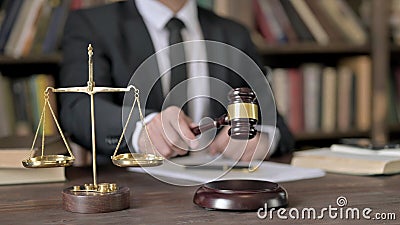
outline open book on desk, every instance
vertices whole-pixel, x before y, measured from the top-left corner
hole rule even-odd
[[[143,168],[129,168],[130,171],[148,173],[169,183],[187,184],[175,180],[182,180],[193,181],[189,184],[200,184],[216,180],[233,179],[252,179],[269,181],[274,182],[282,182],[321,177],[325,175],[325,171],[318,169],[314,169],[295,167],[290,165],[266,161],[263,161],[255,171],[250,172],[248,168],[249,163],[244,162],[240,162],[236,164],[231,160],[220,157],[214,157],[201,153],[195,153],[184,157],[180,157],[170,160],[165,160],[163,165],[157,167]],[[233,166],[235,165],[233,169],[225,169]]]
[[[378,156],[376,155],[387,156],[400,157],[400,146],[396,145],[390,146],[383,148],[372,148],[355,146],[343,144],[334,144],[329,148],[334,152],[338,152],[355,154],[360,155],[365,155]]]
[[[353,147],[345,147],[338,145],[332,145],[332,148],[324,148],[300,151],[294,154],[291,164],[295,166],[299,166],[309,168],[319,168],[330,172],[357,175],[372,175],[391,174],[400,173],[400,155],[387,155],[390,151],[383,154],[372,152],[377,150],[357,149]]]

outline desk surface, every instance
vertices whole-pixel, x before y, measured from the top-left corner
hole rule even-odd
[[[0,186],[0,224],[378,224],[382,223],[389,224],[400,224],[400,175],[369,177],[352,176],[329,174],[322,178],[280,183],[289,192],[289,206],[285,209],[289,210],[295,208],[300,211],[305,208],[314,208],[318,211],[329,206],[338,207],[336,201],[339,196],[345,196],[348,202],[347,207],[362,209],[367,208],[372,208],[371,218],[377,213],[395,213],[396,220],[366,220],[360,215],[361,219],[331,219],[326,212],[323,220],[302,219],[293,219],[281,220],[275,213],[272,219],[259,219],[256,212],[238,212],[208,211],[193,204],[192,199],[197,187],[179,187],[163,183],[145,174],[129,172],[122,168],[110,167],[98,169],[98,182],[114,182],[121,186],[128,186],[131,191],[131,209],[116,212],[97,214],[84,214],[72,213],[62,210],[61,192],[64,188],[85,183],[92,183],[91,168],[79,168],[69,167],[66,171],[68,182],[64,183],[35,184],[27,185]]]

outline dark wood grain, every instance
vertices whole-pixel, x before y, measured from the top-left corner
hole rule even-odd
[[[122,168],[112,167],[99,168],[98,181],[116,183],[120,186],[127,186],[131,191],[130,208],[125,210],[107,213],[93,214],[87,214],[73,213],[63,210],[62,195],[62,189],[72,186],[91,182],[91,168],[77,168],[71,167],[66,170],[69,181],[65,183],[33,184],[27,185],[0,186],[0,224],[379,224],[385,222],[385,224],[399,224],[399,220],[378,221],[374,220],[344,220],[325,218],[321,220],[281,220],[275,216],[272,220],[268,219],[258,219],[256,212],[240,212],[210,211],[198,206],[193,203],[194,194],[198,187],[181,187],[163,183],[149,175],[129,172]],[[340,196],[346,197],[348,201],[348,207],[364,208],[369,207],[375,212],[395,212],[397,217],[400,217],[399,207],[400,203],[400,175],[367,177],[329,174],[322,178],[280,183],[288,191],[289,203],[286,209],[295,208],[300,209],[313,206],[317,210],[331,205],[336,207],[336,199]],[[286,162],[291,159],[287,157],[277,159],[277,161]]]

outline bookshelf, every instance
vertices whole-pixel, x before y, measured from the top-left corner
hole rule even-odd
[[[69,12],[75,10],[112,2],[112,0],[5,0],[0,2],[0,91],[0,136],[21,135],[32,135],[36,130],[43,106],[44,96],[43,92],[47,86],[57,86],[62,55],[59,51],[63,29]],[[46,118],[47,123],[45,135],[51,135],[56,134],[55,125],[52,121],[51,114],[47,113]],[[50,99],[53,109],[57,110],[56,95],[50,95]]]
[[[257,41],[257,46],[260,53],[265,56],[272,55],[283,55],[288,56],[286,55],[303,54],[347,54],[345,53],[352,54],[368,54],[371,48],[367,45],[351,45],[343,43],[335,43],[327,45],[317,45],[313,43],[285,44],[272,46],[261,42],[262,41]]]
[[[389,25],[389,21],[391,14],[391,1],[370,0],[367,10],[370,12],[370,19],[368,22],[368,38],[366,43],[356,44],[344,41],[340,42],[331,42],[327,44],[319,44],[316,42],[300,42],[272,43],[263,39],[259,34],[253,35],[253,39],[263,59],[264,64],[272,68],[282,68],[299,67],[305,62],[320,63],[326,66],[335,66],[344,58],[363,56],[369,56],[371,59],[371,90],[370,107],[371,115],[369,128],[361,130],[353,127],[345,131],[340,131],[336,130],[329,132],[318,131],[312,132],[301,132],[295,133],[298,148],[305,146],[328,146],[342,138],[362,137],[369,138],[376,143],[383,143],[397,139],[400,132],[400,128],[399,124],[390,124],[387,118],[389,105],[388,82],[393,65],[400,64],[396,59],[400,56],[400,49],[399,45],[391,44],[391,31]],[[241,14],[238,12],[231,11],[230,17],[240,22],[243,20]],[[358,5],[369,0],[359,0],[357,1],[346,1],[352,6]],[[248,26],[255,34],[257,27]],[[305,2],[312,3],[314,0],[305,0]]]
[[[381,143],[397,138],[400,131],[400,124],[389,124],[387,120],[388,102],[388,88],[387,79],[389,79],[392,64],[396,63],[395,58],[400,56],[400,45],[391,44],[390,28],[388,23],[390,12],[390,1],[372,0],[358,0],[353,2],[370,1],[371,18],[368,33],[368,42],[359,45],[347,42],[335,42],[322,45],[314,42],[283,43],[275,44],[271,44],[261,40],[259,35],[254,35],[254,41],[265,64],[271,67],[297,67],[306,62],[313,62],[322,63],[328,66],[335,66],[342,58],[364,55],[371,57],[372,80],[371,82],[372,96],[369,100],[371,104],[370,111],[371,109],[370,127],[366,130],[361,130],[354,128],[345,131],[319,132],[300,132],[295,134],[297,142],[297,147],[308,146],[326,146],[337,141],[342,138],[359,137],[364,137],[371,138],[374,142]],[[43,73],[52,74],[57,76],[61,59],[61,54],[57,53],[27,56],[17,58],[6,56],[0,56],[0,70],[3,75],[11,77],[20,76],[29,76],[30,74]],[[252,1],[243,1],[234,8],[229,1],[223,0],[214,0],[214,3],[218,1],[217,8],[213,8],[217,12],[223,10],[222,14],[231,18],[237,19],[247,25],[251,30],[255,30],[254,26],[250,17],[255,15],[247,10],[252,10]],[[209,8],[211,4],[207,4]]]

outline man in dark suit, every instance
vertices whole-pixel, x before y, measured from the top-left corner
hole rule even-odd
[[[185,30],[198,25],[194,33],[185,35],[191,40],[197,40],[201,39],[221,42],[234,47],[242,51],[252,58],[262,69],[261,64],[247,30],[242,26],[232,21],[219,17],[212,12],[196,7],[193,0],[129,0],[95,8],[75,11],[71,13],[67,21],[62,45],[64,57],[60,77],[60,83],[61,87],[78,86],[84,86],[87,81],[87,57],[86,50],[89,42],[94,46],[94,78],[97,86],[120,87],[127,87],[133,72],[144,62],[157,51],[165,47],[166,40],[160,40],[163,35],[157,31],[168,33],[163,27],[157,27],[168,17],[172,18],[181,15]],[[178,136],[175,141],[184,143],[187,147],[196,147],[191,141],[196,137],[188,131],[194,126],[190,117],[175,107],[162,108],[163,101],[167,92],[165,82],[160,80],[152,87],[152,92],[147,96],[146,113],[150,137],[156,148],[166,157],[186,154],[186,149],[166,137],[166,133],[176,132]],[[95,94],[96,134],[97,141],[96,145],[100,154],[110,155],[113,151],[119,136],[122,131],[122,114],[123,94],[104,94]],[[61,108],[60,116],[63,127],[67,132],[71,133],[74,140],[85,147],[90,148],[91,138],[89,98],[78,94],[61,94],[60,99]],[[216,65],[208,64],[208,76],[214,77],[227,83],[232,87],[238,87],[247,86],[244,80],[237,76],[227,75],[232,73],[229,69]],[[282,119],[278,114],[277,119],[277,126],[280,136],[276,147],[275,154],[280,154],[293,150],[293,139]],[[210,145],[211,153],[218,153],[226,148],[229,138],[224,129]],[[137,133],[137,129],[133,129],[125,135],[126,142],[130,145],[143,147],[143,130]],[[246,160],[250,159],[260,139],[260,133],[248,146],[242,159]],[[215,118],[221,115],[225,110],[223,106],[210,103],[208,116]],[[157,76],[161,76],[163,58],[153,57],[154,68],[159,71]],[[167,123],[169,127],[162,127],[161,116],[163,111],[163,118],[175,119],[179,116],[178,123]],[[149,14],[150,10],[155,10],[154,16]],[[145,82],[137,88],[147,86]],[[153,19],[159,15],[162,19]]]

